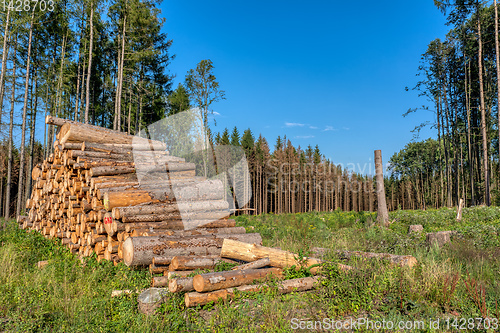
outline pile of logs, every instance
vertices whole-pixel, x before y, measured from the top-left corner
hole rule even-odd
[[[236,228],[234,220],[229,219],[229,206],[224,197],[223,183],[219,180],[209,180],[195,175],[195,164],[186,162],[183,158],[170,156],[164,143],[146,139],[95,126],[48,116],[45,123],[59,127],[54,144],[54,151],[43,163],[36,166],[32,172],[33,186],[31,196],[27,203],[28,216],[21,216],[18,221],[24,229],[34,229],[51,238],[58,238],[74,252],[86,257],[96,253],[98,260],[105,259],[118,263],[123,260],[128,266],[149,265],[153,263],[153,256],[167,261],[177,255],[219,255],[224,238],[261,244],[260,234],[246,234],[245,228]]]
[[[294,266],[298,268],[304,267],[309,268],[311,273],[315,274],[319,272],[321,260],[313,258],[304,258],[299,261],[297,255],[286,251],[225,238],[219,256],[207,256],[203,257],[189,256],[176,256],[169,260],[165,260],[160,257],[154,257],[153,262],[152,272],[157,273],[163,270],[165,275],[152,278],[152,287],[168,286],[169,292],[185,292],[185,306],[190,307],[206,304],[210,302],[234,297],[239,292],[258,291],[269,286],[265,282],[255,283],[257,281],[272,278],[280,280],[277,285],[279,293],[288,293],[294,291],[305,291],[313,288],[318,281],[319,277],[309,277],[282,281],[284,268]],[[216,264],[222,261],[235,262],[247,262],[234,267],[230,271],[212,272],[197,274],[197,270],[212,270]],[[348,266],[342,265],[341,270],[349,269]]]

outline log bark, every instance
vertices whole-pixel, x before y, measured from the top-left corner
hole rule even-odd
[[[193,307],[199,305],[204,305],[210,302],[217,302],[219,299],[226,300],[235,296],[237,292],[254,292],[270,287],[266,284],[259,284],[257,285],[249,285],[232,288],[224,289],[206,293],[190,292],[185,294],[185,303],[186,307]],[[296,291],[304,291],[313,289],[319,280],[317,277],[305,277],[307,278],[302,278],[283,281],[278,284],[278,293],[284,294]]]
[[[278,278],[282,278],[283,276],[282,269],[278,268],[269,268],[267,269],[252,269],[232,271],[228,271],[209,273],[197,275],[193,278],[193,283],[194,289],[198,292],[205,292],[234,287],[252,283],[254,280],[261,279],[271,276]]]
[[[258,244],[253,244],[231,239],[225,239],[221,251],[221,256],[228,258],[241,260],[249,262],[268,257],[270,261],[270,266],[282,268],[294,266],[300,268],[302,264],[306,268],[323,263],[321,259],[303,257],[301,261],[297,261],[298,255],[290,252],[268,247],[261,246]],[[315,274],[319,271],[319,267],[312,267],[310,271]]]
[[[237,270],[256,269],[260,268],[270,265],[270,259],[266,257],[252,262],[234,267],[230,270]]]
[[[254,234],[232,235],[214,235],[210,237],[196,237],[188,239],[184,238],[174,242],[166,237],[130,237],[124,242],[123,249],[123,255],[124,263],[128,266],[148,265],[152,263],[153,257],[170,257],[186,255],[207,255],[220,254],[220,249],[224,239],[242,240],[246,240],[254,243],[261,244],[262,240],[260,234],[256,233]]]

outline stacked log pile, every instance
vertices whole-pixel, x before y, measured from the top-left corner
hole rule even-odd
[[[88,257],[96,252],[98,260],[105,259],[118,263],[123,260],[129,266],[150,265],[154,256],[162,257],[166,260],[177,255],[219,255],[223,239],[227,238],[261,244],[260,234],[246,234],[244,228],[236,228],[234,220],[229,219],[228,203],[223,198],[223,183],[219,180],[209,180],[195,175],[195,165],[168,154],[165,144],[158,142],[99,127],[48,116],[45,123],[59,127],[54,144],[54,152],[41,164],[34,167],[32,174],[34,184],[30,198],[27,203],[28,216],[20,217],[18,221],[24,229],[35,229],[47,237],[58,238],[74,252]]]

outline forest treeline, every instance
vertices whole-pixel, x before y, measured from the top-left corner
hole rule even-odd
[[[174,57],[169,50],[173,42],[162,30],[164,19],[160,17],[159,2],[146,0],[73,0],[43,2],[47,5],[20,11],[8,2],[0,17],[2,63],[0,77],[0,216],[20,214],[30,192],[32,168],[53,152],[54,127],[45,125],[43,135],[35,133],[36,123],[49,115],[80,121],[137,135],[149,125],[165,117],[196,107],[206,128],[212,104],[226,98],[213,73],[214,66],[210,60],[203,60],[185,75],[185,81],[173,89],[172,84],[174,75],[169,71],[169,63]],[[436,39],[430,43],[418,70],[421,80],[414,89],[427,100],[428,106],[408,110],[406,114],[424,109],[433,112],[435,118],[427,124],[417,125],[416,131],[429,124],[437,131],[437,139],[411,142],[389,160],[391,173],[386,173],[385,186],[389,209],[413,209],[456,205],[461,197],[469,205],[499,203],[499,127],[498,102],[500,98],[498,59],[498,19],[495,4],[469,1],[434,1],[447,17],[451,29],[444,40]],[[218,134],[213,126],[208,136],[212,147],[231,145],[239,146],[246,152],[252,188],[252,196],[247,206],[238,208],[247,213],[276,213],[339,209],[372,211],[376,208],[375,182],[373,177],[356,173],[333,163],[322,155],[318,147],[294,147],[288,139],[279,137],[272,148],[262,134],[255,138],[249,128],[241,134],[236,127],[231,133],[226,129]]]
[[[437,207],[457,205],[461,197],[467,205],[490,204],[500,205],[499,162],[500,143],[499,139],[500,123],[499,103],[500,99],[499,25],[497,1],[441,1],[435,0],[435,5],[447,16],[447,23],[451,28],[444,40],[436,39],[430,42],[426,51],[423,55],[418,73],[420,80],[414,89],[427,99],[428,106],[409,110],[406,114],[421,110],[432,111],[434,118],[427,124],[421,124],[416,127],[417,132],[422,126],[431,125],[437,132],[437,140],[430,139],[418,142],[412,142],[390,159],[394,175],[389,181],[389,187],[395,187],[401,198],[410,203],[407,207],[414,208]]]

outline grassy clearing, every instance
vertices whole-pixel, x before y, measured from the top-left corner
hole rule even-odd
[[[373,222],[376,215],[367,213],[339,212],[251,216],[237,217],[239,226],[252,227],[263,236],[264,244],[306,254],[315,246],[338,249],[414,255],[420,263],[411,270],[388,266],[384,262],[354,260],[343,262],[358,268],[347,275],[338,271],[335,265],[325,266],[326,279],[318,289],[309,292],[278,295],[276,287],[259,293],[240,295],[233,300],[187,310],[183,304],[183,295],[172,295],[154,317],[148,317],[138,314],[135,294],[111,299],[111,289],[140,289],[148,287],[151,277],[148,272],[130,269],[121,264],[116,267],[106,262],[97,263],[94,258],[87,258],[83,264],[64,248],[36,233],[27,233],[11,223],[0,234],[0,331],[43,332],[243,332],[255,331],[284,332],[292,331],[291,320],[295,318],[312,321],[327,318],[338,320],[365,318],[388,321],[425,320],[427,332],[429,319],[441,318],[439,333],[446,330],[445,321],[448,317],[448,331],[457,331],[452,325],[455,319],[487,316],[499,318],[500,284],[497,277],[500,273],[500,207],[465,209],[462,223],[455,222],[455,210],[400,211],[391,213],[390,218],[394,221],[389,228],[380,228]],[[458,230],[459,236],[453,243],[442,248],[426,249],[424,233],[439,230]],[[421,224],[425,227],[423,235],[407,235],[409,224]],[[40,260],[50,260],[49,265],[39,271],[35,265]],[[289,278],[308,275],[306,271],[290,272]],[[485,298],[474,297],[474,290],[485,289]],[[334,263],[340,261],[332,255],[330,259]]]

